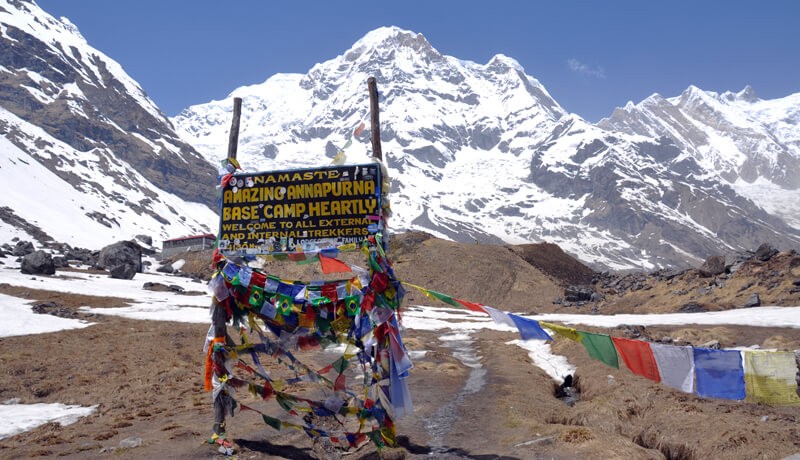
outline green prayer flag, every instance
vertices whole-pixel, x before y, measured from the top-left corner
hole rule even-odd
[[[333,363],[332,364],[333,368],[340,374],[344,372],[345,368],[346,370],[349,364],[349,361],[347,360],[342,356]]]
[[[370,254],[369,259],[370,268],[375,272],[383,273],[382,272],[384,271],[378,263],[374,256],[374,254]]]
[[[277,403],[287,412],[292,410],[293,409],[293,405],[291,401],[287,396],[282,393],[276,393],[276,394],[275,398]]]
[[[382,436],[380,430],[375,430],[371,431],[366,433],[366,434],[375,445],[380,448],[385,447]]]
[[[350,296],[345,296],[344,300],[346,307],[347,314],[350,316],[356,316],[360,308],[360,299],[358,295],[354,295]]]
[[[264,301],[264,294],[263,289],[259,287],[254,285],[255,286],[251,286],[251,292],[249,300],[249,303],[254,306],[259,308],[263,305]]]
[[[262,417],[265,423],[270,426],[276,430],[281,430],[282,423],[281,420],[262,414]]]
[[[291,314],[291,311],[293,302],[293,298],[289,296],[281,294],[278,294],[278,300],[277,304],[278,310],[283,316],[287,316]]]
[[[610,336],[603,334],[599,334],[582,331],[577,331],[581,337],[581,341],[587,352],[592,358],[600,361],[611,367],[619,369],[618,356],[612,340]]]
[[[431,296],[441,301],[450,305],[458,307],[462,307],[462,305],[460,304],[451,297],[445,294],[425,289],[423,291],[426,295]]]

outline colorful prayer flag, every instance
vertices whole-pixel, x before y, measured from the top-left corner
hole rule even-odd
[[[598,360],[614,368],[619,368],[618,357],[614,344],[610,336],[604,334],[600,334],[582,331],[577,331],[581,338],[581,342],[589,355],[594,359]]]
[[[542,321],[538,323],[543,327],[551,330],[557,334],[567,338],[576,342],[580,342],[582,338],[580,334],[576,329],[560,325],[550,323]]]
[[[335,258],[328,257],[321,254],[320,253],[319,258],[322,271],[327,274],[334,273],[339,273],[352,272],[349,266],[343,262]]]
[[[519,331],[520,335],[523,340],[530,340],[534,339],[538,340],[553,341],[552,337],[545,331],[541,328],[538,321],[526,318],[510,313],[508,315],[512,320]]]
[[[688,393],[694,393],[694,355],[691,346],[675,346],[662,344],[652,343],[651,347],[661,378],[661,383],[668,386],[682,391]]]
[[[611,337],[618,353],[622,358],[626,365],[633,373],[657,382],[661,381],[659,370],[649,343],[641,340],[633,340],[625,338]]]
[[[800,398],[797,394],[797,383],[796,379],[797,369],[796,358],[794,352],[777,352],[754,350],[743,350],[742,354],[744,359],[744,372],[746,395],[747,399],[755,402],[773,405],[800,405]]]
[[[734,400],[742,400],[746,396],[741,354],[738,350],[720,350],[700,348],[693,348],[697,386],[697,395],[705,397],[713,397]]]

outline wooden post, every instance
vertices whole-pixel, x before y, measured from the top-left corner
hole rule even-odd
[[[227,158],[232,159],[236,159],[237,151],[242,99],[240,98],[234,98],[234,104],[233,117],[229,139]],[[226,398],[231,397],[224,392],[220,392],[214,400],[214,416],[213,433],[222,436],[225,432],[226,404]],[[227,315],[225,309],[214,300],[212,303],[212,321],[215,337],[225,337],[227,343]],[[224,368],[224,362],[219,362],[220,357],[213,355],[218,368]]]
[[[229,136],[229,141],[227,157],[230,158],[236,159],[238,146],[238,141],[240,121],[242,100],[241,98],[236,97],[234,100],[233,119]]]
[[[383,159],[380,136],[379,116],[378,95],[375,77],[368,77],[368,85],[370,101],[371,123],[371,139],[374,157],[382,161]]]

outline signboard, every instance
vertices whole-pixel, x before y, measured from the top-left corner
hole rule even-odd
[[[367,237],[382,230],[381,213],[381,188],[380,166],[376,164],[333,166],[323,168],[234,174],[223,184],[219,239],[219,251],[224,255],[262,254],[308,252],[360,243]]]

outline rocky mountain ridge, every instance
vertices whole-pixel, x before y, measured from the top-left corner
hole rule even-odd
[[[792,224],[790,201],[798,194],[777,176],[759,175],[753,184],[781,189],[781,201],[752,201],[753,191],[710,167],[703,148],[685,149],[668,137],[654,133],[623,132],[602,124],[595,126],[561,108],[542,85],[511,58],[499,54],[483,65],[440,54],[421,34],[387,26],[368,33],[341,56],[313,67],[306,75],[279,74],[258,85],[239,88],[230,95],[245,98],[238,156],[245,168],[262,170],[320,166],[343,151],[349,163],[370,161],[369,130],[353,131],[370,117],[365,79],[376,76],[381,96],[382,140],[392,181],[390,230],[398,233],[418,229],[450,240],[501,244],[552,243],[598,269],[651,270],[664,267],[697,265],[710,254],[733,254],[766,242],[787,250],[800,246],[800,230]],[[188,108],[180,116],[168,121],[119,65],[88,45],[68,20],[56,21],[31,2],[6,0],[3,4],[0,130],[4,156],[0,171],[6,184],[22,173],[49,185],[50,207],[43,210],[25,191],[12,189],[4,198],[4,225],[23,237],[33,227],[43,239],[87,246],[101,234],[106,243],[120,239],[116,233],[147,234],[157,240],[215,230],[217,217],[207,205],[213,200],[214,170],[228,139],[231,101],[217,101]],[[771,125],[790,134],[779,142],[790,146],[793,125],[777,115],[788,105],[784,100],[752,111],[770,114]],[[755,99],[747,92],[734,98],[739,106]],[[778,169],[754,168],[761,175]],[[37,61],[37,55],[48,57],[46,66]],[[773,199],[780,194],[760,194]]]
[[[543,241],[552,242],[595,267],[615,269],[650,269],[698,264],[711,254],[748,250],[766,241],[784,249],[798,248],[800,237],[791,208],[779,204],[799,195],[787,181],[776,175],[779,168],[748,168],[755,161],[735,163],[746,179],[781,190],[784,201],[767,203],[778,195],[771,192],[753,203],[754,189],[730,183],[733,178],[709,158],[722,153],[698,147],[692,150],[655,130],[616,129],[608,119],[595,126],[566,111],[513,59],[499,54],[483,65],[440,54],[421,34],[388,26],[369,33],[341,55],[313,67],[306,75],[276,75],[261,84],[235,89],[230,96],[243,98],[245,106],[240,141],[240,160],[251,169],[279,169],[324,163],[352,140],[346,155],[367,159],[370,148],[367,136],[351,137],[352,129],[369,117],[365,79],[375,76],[381,96],[381,137],[392,180],[392,227],[398,231],[419,230],[452,240],[518,244]],[[210,160],[224,149],[230,101],[215,101],[190,107],[173,119],[179,133]],[[797,124],[763,121],[758,135],[769,129],[785,131],[788,143]],[[773,121],[779,112],[796,110],[796,105],[767,101]],[[734,111],[715,111],[720,126],[733,124]],[[740,109],[755,97],[749,91],[735,98]],[[706,93],[692,89],[693,99],[706,100]],[[695,126],[708,139],[722,136]],[[742,140],[755,131],[744,129],[735,132]],[[791,148],[783,157],[796,159],[800,154]],[[753,117],[767,109],[752,109]]]
[[[85,245],[99,238],[102,244],[111,241],[117,232],[126,236],[147,233],[159,238],[208,230],[214,220],[212,208],[216,170],[190,146],[176,135],[170,122],[141,88],[118,63],[89,45],[74,25],[66,19],[56,20],[31,1],[3,0],[0,5],[0,148],[3,152],[0,170],[5,186],[1,205],[8,208],[16,221],[23,221],[57,241]],[[23,183],[32,183],[29,190],[15,190]],[[79,228],[66,231],[63,224],[68,222]],[[20,228],[7,220],[5,226]],[[187,207],[186,202],[203,203]]]

